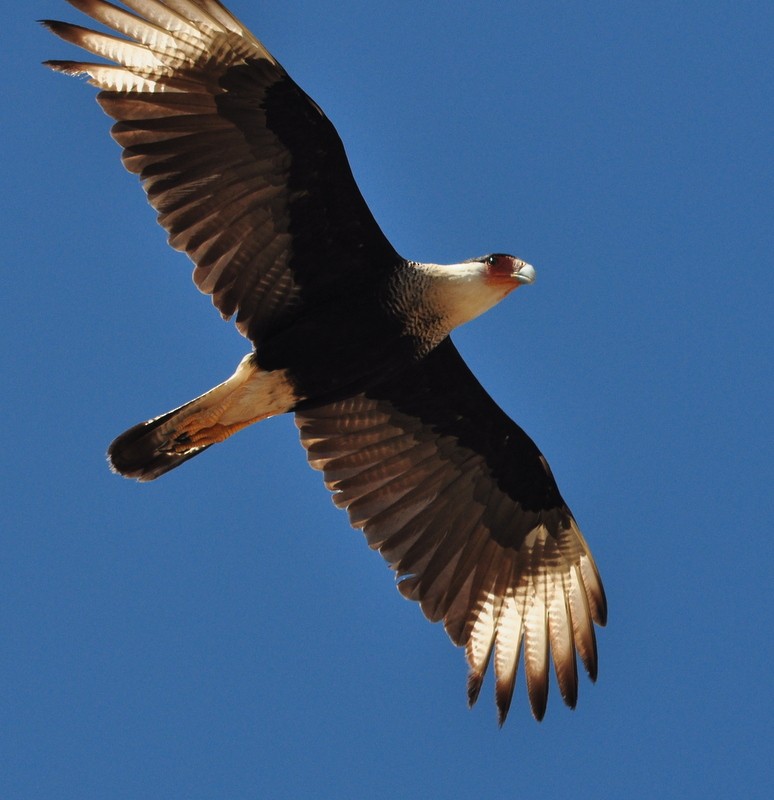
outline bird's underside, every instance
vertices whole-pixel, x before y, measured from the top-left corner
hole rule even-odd
[[[442,622],[453,642],[465,648],[469,667],[468,698],[475,703],[489,662],[493,660],[500,723],[509,712],[519,660],[523,660],[532,712],[540,720],[546,708],[551,660],[563,699],[573,708],[577,698],[577,653],[593,681],[598,671],[594,624],[605,625],[606,601],[595,563],[541,453],[529,437],[494,403],[464,363],[448,336],[454,327],[478,315],[535,276],[532,267],[511,256],[496,254],[446,266],[408,262],[396,253],[375,222],[354,181],[338,134],[316,104],[297,86],[262,44],[216,0],[124,0],[123,6],[103,0],[67,0],[110,32],[103,33],[62,22],[44,22],[54,33],[104,60],[45,62],[58,72],[89,75],[103,109],[116,120],[112,134],[123,150],[124,166],[138,174],[171,244],[194,260],[194,283],[254,346],[229,379],[194,401],[124,432],[109,448],[111,467],[123,476],[152,480],[249,424],[279,413],[293,412],[311,465],[322,472],[335,502],[396,571],[400,593],[419,602],[428,619]]]

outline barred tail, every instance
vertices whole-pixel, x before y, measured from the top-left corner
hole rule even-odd
[[[158,417],[134,426],[115,439],[107,450],[111,470],[126,477],[146,481],[152,480],[176,467],[216,443],[224,440],[245,426],[274,415],[291,410],[298,401],[285,371],[266,372],[260,369],[251,355],[244,358],[230,378],[199,397]]]

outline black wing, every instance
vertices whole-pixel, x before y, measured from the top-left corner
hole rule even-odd
[[[69,74],[87,74],[101,90],[98,99],[105,111],[118,121],[111,133],[124,149],[123,161],[128,170],[138,174],[172,246],[187,253],[195,263],[194,281],[226,318],[236,314],[237,329],[254,342],[329,292],[373,279],[373,270],[393,268],[400,260],[374,220],[354,180],[341,142],[332,124],[255,37],[216,0],[125,0],[140,17],[103,0],[68,0],[78,9],[129,39],[59,22],[44,22],[58,36],[119,65],[49,60],[48,66]]]
[[[354,397],[297,413],[297,423],[312,466],[322,470],[337,506],[347,508],[352,526],[363,529],[370,547],[378,549],[397,572],[401,594],[419,602],[430,621],[442,620],[453,643],[465,646],[470,670],[468,689],[471,704],[475,701],[494,649],[496,697],[502,724],[510,706],[522,644],[529,697],[535,718],[543,717],[547,700],[549,648],[564,701],[574,708],[577,696],[576,651],[594,681],[598,668],[593,622],[605,625],[607,601],[593,559],[572,515],[560,495],[546,461],[529,437],[494,403],[469,370],[449,338],[428,356],[396,377]]]

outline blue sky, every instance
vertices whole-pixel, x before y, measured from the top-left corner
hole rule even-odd
[[[75,53],[34,24],[35,18],[79,18],[62,0],[33,0],[6,13],[3,82],[4,403],[2,541],[0,564],[0,692],[4,733],[0,794],[3,798],[148,798],[627,797],[770,797],[772,789],[772,365],[772,9],[764,2],[611,3],[384,3],[232,0],[231,6],[325,110],[342,135],[358,182],[377,219],[400,253],[410,258],[449,262],[491,251],[513,252],[535,264],[539,279],[454,336],[484,386],[542,447],[597,559],[607,590],[611,622],[599,635],[600,675],[595,686],[583,678],[577,711],[564,709],[554,683],[544,723],[531,720],[522,679],[505,729],[497,729],[491,681],[473,712],[466,711],[464,655],[394,590],[392,575],[332,505],[318,475],[308,468],[290,417],[263,422],[149,486],[122,480],[108,473],[103,452],[116,433],[198,394],[229,375],[248,345],[193,288],[187,259],[169,249],[134,178],[124,171],[91,87],[45,71],[38,62]]]

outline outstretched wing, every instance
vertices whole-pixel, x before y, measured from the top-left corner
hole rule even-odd
[[[236,314],[237,329],[254,342],[298,312],[305,302],[322,301],[327,293],[373,278],[373,270],[392,268],[399,259],[374,220],[354,181],[341,141],[331,123],[254,36],[216,0],[124,0],[131,13],[103,0],[68,0],[72,5],[122,36],[101,33],[67,23],[44,21],[56,35],[118,65],[65,61],[46,61],[53,69],[70,74],[86,74],[102,91],[97,98],[106,112],[118,121],[111,133],[124,150],[123,161],[128,170],[138,174],[172,246],[187,253],[195,263],[194,281],[226,318]]]
[[[493,651],[497,702],[501,725],[509,711],[521,649],[533,715],[541,720],[547,703],[550,650],[563,699],[573,708],[577,698],[576,651],[593,681],[598,671],[594,624],[606,624],[606,600],[593,559],[572,515],[560,495],[546,461],[529,437],[494,403],[469,370],[449,338],[427,357],[397,376],[357,396],[301,411],[295,416],[311,465],[322,471],[337,506],[347,508],[352,526],[363,529],[370,547],[379,550],[398,575],[398,588],[405,597],[418,601],[430,621],[442,620],[454,644],[465,646],[469,666],[468,697],[474,704]]]

